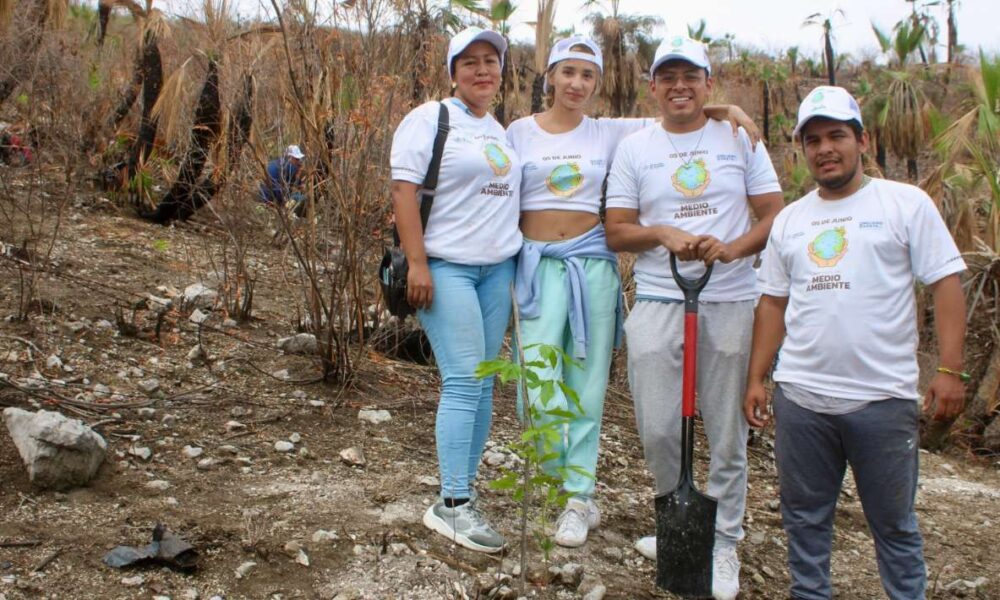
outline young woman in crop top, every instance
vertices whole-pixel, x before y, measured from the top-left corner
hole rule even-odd
[[[613,349],[620,342],[623,304],[617,257],[607,246],[600,214],[603,184],[618,143],[627,136],[655,122],[650,119],[593,119],[584,114],[600,83],[603,67],[601,49],[593,41],[579,35],[556,42],[550,54],[545,83],[549,107],[545,112],[517,120],[508,127],[507,138],[521,160],[520,227],[524,237],[516,275],[516,294],[521,317],[522,339],[526,363],[542,360],[538,344],[558,346],[578,364],[565,366],[561,358],[557,367],[539,373],[542,379],[562,379],[572,391],[569,398],[557,385],[554,396],[543,405],[540,390],[529,390],[529,399],[544,420],[565,418],[545,413],[554,410],[573,413],[557,443],[547,449],[558,456],[544,466],[563,480],[563,491],[569,498],[557,524],[556,543],[570,548],[584,544],[589,530],[598,527],[601,515],[593,499],[601,420]],[[742,125],[755,137],[756,128],[744,112],[734,106],[705,107],[708,117],[731,120],[735,131]]]

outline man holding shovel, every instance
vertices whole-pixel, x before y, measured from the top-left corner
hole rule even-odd
[[[612,250],[635,252],[636,303],[625,324],[629,379],[646,460],[655,478],[658,497],[674,490],[679,482],[682,431],[681,396],[685,296],[670,272],[669,252],[676,255],[681,276],[697,280],[708,264],[715,268],[701,295],[700,323],[702,334],[698,351],[698,403],[710,444],[711,458],[707,493],[718,500],[712,565],[712,592],[716,599],[734,599],[739,592],[737,543],[743,536],[742,522],[746,495],[746,446],[748,429],[741,412],[756,290],[752,256],[763,248],[774,216],[784,207],[778,179],[764,147],[754,149],[742,129],[735,138],[728,124],[707,120],[702,111],[714,85],[705,45],[685,37],[674,37],[659,46],[651,71],[650,90],[660,109],[662,123],[631,135],[620,144],[608,183],[607,206],[607,239]],[[640,539],[636,548],[649,559],[656,558],[656,539],[652,536]]]
[[[843,88],[824,86],[814,89],[802,102],[795,130],[818,188],[784,209],[774,222],[760,272],[761,297],[756,317],[744,410],[749,424],[760,428],[770,421],[764,379],[781,344],[774,380],[775,449],[781,493],[782,521],[787,534],[792,598],[804,600],[831,599],[830,562],[834,514],[847,464],[851,467],[873,539],[883,588],[891,600],[921,600],[925,597],[926,571],[914,506],[918,472],[919,411],[915,282],[920,281],[932,291],[939,353],[937,372],[926,393],[924,406],[938,419],[953,418],[962,411],[968,375],[962,371],[966,308],[958,275],[966,266],[931,198],[915,186],[864,176],[861,159],[868,142],[857,102]]]

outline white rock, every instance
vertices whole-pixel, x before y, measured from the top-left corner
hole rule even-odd
[[[189,317],[189,321],[195,324],[199,325],[205,323],[209,319],[210,315],[196,308]]]
[[[199,591],[195,588],[189,588],[182,592],[181,597],[182,600],[199,600],[200,596]]]
[[[296,335],[279,339],[277,343],[278,347],[285,352],[291,354],[299,354],[310,355],[318,353],[319,347],[317,339],[315,335],[306,333],[301,333]]]
[[[342,462],[350,466],[366,466],[366,460],[362,450],[356,446],[342,450],[339,454]]]
[[[228,454],[235,455],[239,454],[240,450],[238,447],[231,445],[224,445],[217,448],[218,452],[223,452]]]
[[[148,447],[134,446],[129,449],[129,454],[138,458],[144,461],[148,461],[152,457],[153,451]]]
[[[196,446],[187,445],[181,450],[185,457],[190,458],[198,458],[204,453],[204,449]]]
[[[303,549],[299,549],[296,557],[295,562],[303,566],[308,567],[310,564],[309,558]]]
[[[440,482],[438,478],[434,476],[422,476],[417,479],[417,482],[423,485],[432,487],[436,487],[440,485]]]
[[[164,480],[153,480],[146,483],[146,487],[152,489],[156,490],[163,491],[170,488],[171,486],[169,482]]]
[[[202,345],[197,344],[187,353],[186,357],[188,361],[195,364],[206,361],[208,357],[207,353]]]
[[[323,407],[326,405],[325,401],[319,400],[310,400],[306,403],[311,407],[318,408]]]
[[[272,372],[271,375],[275,378],[281,380],[286,380],[290,378],[290,372],[286,369],[282,369]]]
[[[107,444],[101,436],[77,419],[69,419],[60,413],[42,410],[34,413],[10,406],[3,413],[6,425],[24,463],[28,469],[29,481],[42,488],[66,489],[86,484],[95,476],[106,455]]]
[[[147,419],[154,417],[156,413],[156,409],[149,407],[145,407],[137,409],[137,415],[142,418]]]
[[[102,329],[109,329],[114,328],[114,324],[109,321],[105,319],[101,319],[95,322],[95,326]]]
[[[147,394],[152,394],[160,389],[160,384],[159,380],[155,378],[152,378],[141,381],[138,385],[141,391]]]
[[[377,425],[391,420],[391,415],[389,411],[385,410],[374,410],[364,409],[359,411],[358,415],[358,419],[366,422]]]
[[[237,321],[236,321],[232,319],[225,319],[222,324],[222,327],[227,329],[236,328],[238,325]]]
[[[339,538],[335,532],[321,529],[320,529],[312,534],[311,540],[315,543],[332,542],[338,540]]]
[[[51,369],[60,369],[63,367],[63,363],[59,356],[55,355],[50,355],[46,360],[46,368]]]
[[[197,463],[197,469],[205,471],[213,469],[220,462],[215,459],[211,458],[204,458]]]
[[[131,577],[125,577],[120,580],[122,584],[128,587],[138,587],[144,584],[145,578],[141,575],[136,575]]]
[[[162,417],[161,422],[164,426],[168,427],[172,427],[176,424],[179,419],[177,415],[171,414],[167,414]]]
[[[285,453],[293,451],[295,447],[291,442],[284,440],[280,440],[274,443],[274,450],[280,452]]]
[[[218,297],[218,293],[201,283],[196,283],[185,288],[183,295],[184,305],[190,308],[195,308],[210,309],[215,303]]]
[[[228,433],[232,433],[242,431],[246,429],[246,425],[240,422],[236,421],[229,421],[225,424],[225,428]]]
[[[294,390],[288,395],[294,399],[303,400],[307,398],[307,393],[302,390]]]
[[[300,443],[302,438],[301,434],[297,432],[293,432],[289,437],[289,441],[296,444]]]
[[[93,389],[94,396],[101,398],[110,396],[112,389],[106,385],[102,384],[96,384]]]
[[[252,561],[248,561],[241,564],[235,571],[235,575],[237,579],[242,579],[246,577],[250,572],[258,563]]]
[[[500,452],[493,451],[489,451],[485,453],[483,458],[486,463],[491,466],[498,466],[503,465],[506,461],[506,455]]]

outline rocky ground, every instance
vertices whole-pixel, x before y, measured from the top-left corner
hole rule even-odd
[[[151,335],[158,315],[147,296],[179,298],[193,284],[219,288],[215,251],[225,234],[214,229],[191,226],[164,229],[125,216],[93,194],[86,194],[68,210],[46,273],[39,274],[38,307],[27,321],[0,322],[0,405],[59,410],[92,425],[109,443],[106,463],[90,486],[64,492],[36,491],[8,434],[0,434],[0,598],[321,598],[358,599],[515,598],[519,559],[516,506],[510,495],[480,488],[485,511],[513,544],[506,557],[483,556],[454,547],[419,524],[437,486],[433,425],[438,380],[433,369],[360,349],[355,355],[358,376],[347,389],[316,382],[316,361],[279,350],[278,339],[294,335],[295,268],[288,250],[268,244],[266,232],[252,252],[259,278],[253,321],[240,325],[228,321],[208,294],[189,289],[190,302],[175,301],[162,320],[159,342]],[[652,532],[652,483],[645,470],[626,387],[620,380],[608,396],[597,494],[605,522],[582,549],[554,551],[547,563],[533,546],[530,558],[531,598],[669,598],[653,586],[654,567],[631,548],[635,538]],[[924,533],[933,598],[1000,598],[1000,559],[991,544],[1000,537],[1000,463],[954,449],[942,455],[923,453],[918,509]],[[788,582],[770,434],[766,432],[752,441],[747,537],[741,547],[743,598],[782,599]],[[838,512],[833,570],[838,599],[882,598],[871,541],[858,500],[848,480]],[[200,551],[200,568],[188,574],[157,566],[117,570],[102,564],[102,557],[117,544],[148,544],[154,524],[161,522]],[[485,483],[516,462],[503,445],[519,435],[511,386],[499,392],[490,450],[480,476]],[[17,312],[20,277],[16,259],[0,258],[0,318]]]

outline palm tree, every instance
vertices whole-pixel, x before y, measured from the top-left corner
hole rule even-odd
[[[554,25],[553,20],[556,4],[556,0],[538,0],[535,26],[535,47],[534,64],[535,76],[532,84],[531,113],[540,112],[543,108],[543,99],[544,79],[547,68],[547,60],[550,49]]]
[[[688,37],[694,40],[702,42],[706,44],[710,44],[714,41],[712,38],[706,35],[706,19],[700,19],[697,27],[694,27],[690,24],[687,25]]]
[[[834,51],[832,43],[833,18],[839,15],[844,18],[844,13],[841,9],[837,9],[825,16],[820,13],[814,13],[808,16],[802,26],[817,26],[822,27],[824,43],[824,59],[827,70],[829,85],[836,85],[836,67]]]
[[[947,8],[947,60],[949,64],[955,63],[958,50],[958,40],[957,23],[955,15],[955,11],[958,4],[958,0],[946,0]]]
[[[609,5],[610,10],[608,16],[596,11],[588,15],[587,20],[592,25],[594,37],[603,45],[605,62],[603,83],[601,92],[610,105],[613,116],[627,116],[633,113],[638,95],[639,65],[634,50],[637,46],[640,38],[649,34],[653,27],[661,22],[660,18],[648,16],[623,15],[619,13],[620,0],[610,0]],[[583,8],[595,8],[601,4],[599,0],[588,0],[584,3]]]
[[[997,383],[1000,378],[1000,328],[996,327],[995,311],[1000,310],[1000,114],[996,110],[1000,103],[1000,56],[987,57],[981,50],[979,69],[969,69],[973,98],[966,112],[951,124],[935,139],[934,146],[943,160],[924,186],[933,197],[942,199],[942,211],[963,251],[970,274],[964,283],[968,296],[970,321],[976,319],[980,310],[992,324],[992,349],[976,391],[964,414],[968,425],[967,432],[988,442],[1000,433],[1000,419],[994,418],[998,407]],[[951,428],[951,422],[932,425],[925,431],[921,441],[924,446],[934,448],[942,444]]]
[[[878,89],[887,89],[884,95],[876,94],[872,101],[880,107],[875,122],[875,133],[877,146],[906,161],[909,180],[916,182],[919,176],[917,161],[918,154],[925,146],[928,136],[926,124],[927,118],[927,108],[918,77],[907,70],[908,58],[917,51],[925,38],[921,24],[915,25],[905,18],[896,25],[893,37],[889,37],[873,23],[872,28],[883,52],[892,53],[890,60],[899,70],[888,72],[889,79],[887,87],[883,82],[878,82]]]

